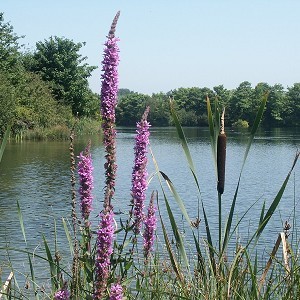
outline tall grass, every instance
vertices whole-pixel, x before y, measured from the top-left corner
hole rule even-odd
[[[36,127],[32,129],[28,129],[21,131],[16,134],[14,134],[14,138],[18,141],[27,140],[33,140],[37,141],[44,140],[68,140],[70,135],[70,128],[74,127],[77,135],[86,135],[99,134],[100,130],[99,120],[87,118],[83,118],[77,119],[74,118],[74,120],[70,121],[69,124],[63,124],[57,125],[50,127]]]

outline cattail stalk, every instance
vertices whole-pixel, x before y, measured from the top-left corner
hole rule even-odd
[[[220,131],[218,136],[217,145],[217,164],[218,178],[217,189],[219,194],[223,194],[224,190],[225,180],[225,171],[226,151],[226,135],[224,129],[224,120],[225,110],[224,108],[221,118]]]

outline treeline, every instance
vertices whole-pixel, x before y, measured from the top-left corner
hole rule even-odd
[[[96,67],[85,64],[86,57],[82,57],[79,52],[84,43],[77,43],[65,38],[51,37],[47,40],[36,43],[36,49],[31,52],[26,51],[20,43],[22,37],[15,33],[11,24],[4,21],[3,13],[0,13],[0,138],[9,123],[12,127],[12,131],[15,136],[25,131],[58,127],[67,129],[71,127],[74,122],[75,116],[93,118],[99,117],[99,96],[91,91],[88,84],[88,78]]]
[[[188,88],[180,88],[164,93],[151,94],[152,96],[136,93],[127,89],[121,89],[119,92],[119,100],[117,108],[117,121],[119,125],[128,126],[134,125],[137,117],[141,115],[146,106],[150,105],[150,111],[149,120],[153,126],[167,126],[172,125],[169,110],[169,98],[173,96],[177,109],[179,118],[183,126],[207,126],[206,96],[208,96],[212,102],[217,98],[222,107],[226,108],[226,124],[230,126],[239,126],[246,127],[254,121],[262,97],[268,94],[268,99],[263,118],[262,125],[267,126],[281,127],[286,126],[300,126],[300,83],[296,83],[285,90],[281,84],[276,84],[272,87],[266,83],[260,83],[253,87],[250,82],[244,81],[235,90],[228,90],[222,85],[214,87],[213,89],[196,87]]]
[[[57,132],[64,131],[68,134],[69,128],[73,126],[75,118],[84,124],[88,123],[92,120],[99,120],[99,95],[91,91],[88,82],[88,78],[96,67],[90,66],[85,62],[86,58],[79,53],[85,43],[76,43],[66,38],[51,37],[47,40],[37,42],[34,51],[28,51],[19,43],[23,38],[15,33],[12,25],[4,21],[3,13],[0,12],[0,139],[8,124],[12,126],[12,133],[17,136],[25,132],[42,132],[49,128],[54,128]],[[268,100],[262,125],[275,126],[299,126],[300,106],[300,83],[296,83],[292,86],[286,89],[280,84],[272,86],[262,82],[253,88],[249,82],[244,81],[235,90],[228,90],[221,85],[211,89],[204,87],[180,88],[172,90],[167,93],[156,93],[151,96],[137,93],[126,89],[120,89],[117,110],[117,125],[133,126],[143,113],[146,106],[150,106],[149,120],[153,126],[173,126],[169,111],[169,96],[174,98],[180,121],[183,126],[207,126],[206,96],[209,96],[212,102],[217,97],[222,106],[226,107],[226,125],[246,125],[254,120],[257,108],[263,95],[268,94]],[[99,123],[94,122],[89,129],[93,131],[92,127],[99,129]]]

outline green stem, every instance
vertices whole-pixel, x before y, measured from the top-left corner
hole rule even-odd
[[[221,249],[222,241],[221,243],[222,227],[222,217],[221,213],[222,209],[221,200],[222,196],[218,191],[218,206],[219,222],[219,255],[221,255]]]

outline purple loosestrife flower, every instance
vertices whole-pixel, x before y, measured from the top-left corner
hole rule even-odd
[[[102,80],[101,97],[101,110],[102,120],[103,138],[106,154],[106,162],[104,166],[105,168],[106,184],[105,201],[104,206],[111,204],[111,199],[114,193],[117,164],[116,166],[116,150],[115,139],[116,135],[115,124],[115,108],[117,103],[118,83],[118,80],[119,49],[117,43],[119,39],[115,37],[115,29],[120,13],[119,11],[114,19],[105,45],[104,54],[104,58],[102,62],[102,69],[103,73],[101,76]]]
[[[70,298],[70,293],[65,286],[64,288],[63,288],[55,293],[54,298],[54,300],[69,300]]]
[[[84,219],[86,227],[89,227],[89,221],[88,221],[90,213],[92,209],[92,202],[93,198],[92,194],[93,184],[93,179],[92,170],[93,172],[92,160],[90,150],[90,141],[84,152],[81,152],[79,156],[78,171],[80,187],[79,189],[80,199],[81,200],[80,204],[82,217]]]
[[[146,219],[144,223],[145,224],[145,228],[143,236],[144,240],[144,255],[146,259],[147,259],[149,255],[153,248],[154,238],[155,240],[155,236],[154,234],[156,229],[157,219],[155,214],[156,212],[156,208],[154,204],[154,199],[155,195],[154,191],[151,196],[150,202],[149,204],[148,211]]]
[[[146,196],[145,192],[148,186],[147,181],[147,175],[148,175],[146,167],[147,167],[147,147],[149,143],[149,138],[150,134],[149,129],[150,125],[147,119],[149,111],[149,107],[147,107],[141,120],[141,121],[137,123],[137,134],[135,138],[135,145],[134,150],[135,158],[133,170],[132,175],[132,191],[131,189],[133,200],[134,212],[135,233],[139,233],[141,228],[144,217],[144,203]]]
[[[110,298],[108,299],[113,300],[122,300],[123,298],[123,290],[122,286],[118,283],[111,285],[110,294]]]
[[[97,234],[96,248],[95,269],[96,279],[95,277],[94,299],[102,299],[102,297],[105,292],[107,284],[107,281],[109,277],[110,265],[110,257],[113,251],[114,225],[114,218],[113,220],[114,215],[112,209],[108,206],[107,209],[102,212],[100,216],[101,220]]]

